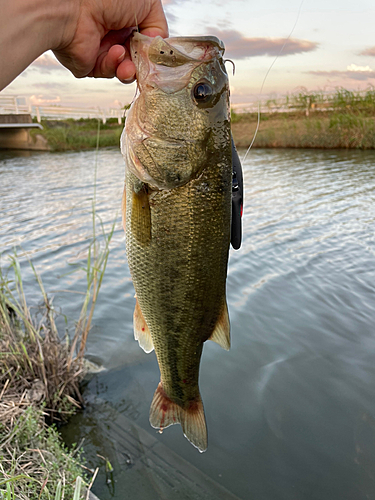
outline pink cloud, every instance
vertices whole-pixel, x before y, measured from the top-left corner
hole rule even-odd
[[[359,53],[361,54],[359,55],[370,56],[374,56],[375,58],[375,46],[368,48]]]
[[[366,81],[375,78],[375,71],[371,70],[367,71],[349,71],[351,70],[343,71],[333,70],[331,71],[309,71],[308,74],[329,78],[342,78],[355,80],[360,81]]]
[[[30,69],[34,68],[39,70],[43,72],[48,72],[56,70],[64,70],[65,68],[55,59],[47,54],[44,54],[39,57],[31,64]]]
[[[31,95],[29,99],[31,104],[34,105],[40,105],[38,106],[45,105],[53,105],[60,104],[61,100],[60,96],[52,95],[44,95],[41,94],[37,95]]]
[[[244,59],[250,57],[267,55],[268,56],[275,56],[277,55],[284,56],[313,51],[318,47],[318,43],[306,40],[292,39],[287,40],[283,38],[267,38],[259,37],[249,38],[235,30],[220,30],[216,28],[207,28],[207,32],[216,36],[224,42],[226,47],[226,55],[235,59]]]

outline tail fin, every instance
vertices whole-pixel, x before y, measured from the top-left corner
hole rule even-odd
[[[150,413],[150,423],[152,427],[159,429],[164,429],[171,425],[180,423],[182,427],[185,436],[190,442],[194,446],[201,452],[207,451],[207,431],[203,406],[201,398],[198,399],[191,403],[189,408],[185,409],[175,403],[166,395],[160,382],[156,390],[151,404]]]

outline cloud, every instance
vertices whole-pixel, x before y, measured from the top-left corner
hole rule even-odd
[[[49,90],[67,88],[67,85],[62,83],[54,82],[40,82],[36,83],[33,83],[32,86],[34,87],[41,88]]]
[[[353,64],[348,66],[346,71],[330,70],[332,71],[312,71],[306,72],[316,76],[320,76],[328,78],[342,78],[355,80],[360,81],[366,81],[375,78],[375,71],[370,68],[369,66],[363,67]]]
[[[292,39],[286,40],[283,38],[248,38],[236,30],[220,30],[212,27],[207,29],[207,32],[216,36],[220,39],[224,41],[226,48],[226,55],[235,59],[243,59],[256,56],[284,56],[313,51],[318,47],[317,43],[306,40]]]
[[[168,24],[175,23],[178,21],[178,17],[169,11],[167,11],[165,12],[168,23]]]
[[[44,54],[39,57],[30,65],[30,69],[36,69],[43,73],[50,73],[51,71],[60,70],[65,70],[65,69],[56,59],[52,57],[47,54]]]
[[[375,58],[375,46],[368,48],[362,51],[359,55],[370,56],[374,56]]]
[[[47,95],[40,94],[38,95],[31,95],[29,99],[31,104],[34,105],[38,106],[45,105],[53,105],[58,104],[62,101],[61,100],[60,96],[53,95],[55,96]]]
[[[374,71],[367,65],[368,66],[359,66],[355,64],[350,64],[352,65],[347,66],[347,70],[353,72],[355,72],[370,73]]]

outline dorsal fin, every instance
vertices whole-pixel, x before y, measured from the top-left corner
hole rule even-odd
[[[140,346],[146,353],[150,353],[154,348],[154,347],[150,331],[147,324],[145,320],[137,299],[136,298],[136,303],[133,317],[134,335],[135,338],[138,342]]]
[[[230,350],[230,325],[227,305],[226,300],[224,300],[221,312],[217,322],[214,330],[209,339],[215,342],[219,345],[226,350]]]

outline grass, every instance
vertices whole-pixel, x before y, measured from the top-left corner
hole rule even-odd
[[[353,92],[343,89],[339,89],[333,94],[301,92],[295,95],[285,97],[284,101],[278,104],[284,108],[290,105],[291,112],[283,112],[262,113],[259,130],[253,147],[325,148],[329,149],[334,148],[375,149],[375,91],[372,87],[365,92]],[[248,147],[254,135],[258,118],[257,113],[249,113],[239,114],[232,111],[232,130],[235,142],[238,147]],[[309,105],[309,113],[306,117],[306,110]]]
[[[18,420],[13,420],[13,425],[9,421],[0,423],[0,480],[0,498],[12,500],[39,500],[83,498],[86,496],[84,491],[88,486],[87,470],[82,464],[83,459],[78,448],[66,449],[61,443],[59,435],[56,429],[45,425],[43,411],[28,405]]]
[[[79,389],[79,383],[83,370],[83,356],[74,358],[74,362],[69,364],[72,348],[68,343],[63,343],[59,338],[55,322],[56,313],[53,304],[46,294],[41,280],[32,264],[31,265],[40,288],[42,302],[39,307],[39,316],[32,317],[30,313],[24,292],[19,261],[16,255],[9,257],[10,265],[5,270],[0,268],[0,348],[1,360],[0,387],[7,387],[8,399],[16,401],[21,398],[26,391],[24,401],[36,402],[43,401],[45,405],[45,412],[49,422],[63,421],[74,412],[73,407],[79,407],[82,400]]]
[[[64,120],[41,120],[43,130],[35,130],[31,131],[31,135],[42,135],[47,141],[52,151],[79,150],[92,149],[96,148],[97,140],[97,119],[82,119],[78,120],[70,119]],[[124,126],[118,124],[117,119],[111,118],[105,124],[101,124],[100,143],[100,147],[119,147],[120,137]]]
[[[79,408],[82,401],[79,385],[85,370],[83,355],[79,353],[72,357],[74,347],[59,338],[55,322],[56,311],[45,291],[41,280],[32,264],[31,265],[40,288],[42,302],[39,308],[39,315],[32,317],[25,298],[18,257],[14,255],[9,257],[11,263],[6,270],[0,269],[0,498],[38,500],[71,498],[75,495],[77,499],[84,498],[83,484],[87,484],[85,471],[80,464],[81,458],[78,450],[68,451],[62,444],[56,429],[51,422],[63,422]]]
[[[265,120],[261,117],[260,127],[253,147],[310,148],[323,148],[332,149],[336,148],[375,149],[375,122],[373,118],[359,115],[334,113],[330,116],[312,116],[308,118],[304,116],[292,119],[280,116],[276,117],[269,117]],[[239,123],[232,124],[232,130],[235,142],[238,147],[248,147],[254,135],[256,124],[256,119],[244,119]]]
[[[85,274],[86,280],[86,292],[85,297],[77,324],[75,333],[69,358],[69,364],[73,362],[73,357],[77,344],[79,344],[78,359],[83,359],[86,343],[92,320],[93,315],[107,265],[109,254],[109,246],[114,232],[117,214],[112,224],[110,232],[106,234],[103,223],[96,211],[96,188],[99,141],[101,130],[101,124],[98,119],[96,123],[97,129],[96,152],[95,158],[94,179],[94,190],[92,204],[92,229],[93,233],[91,241],[89,245],[87,262],[86,267],[80,268]],[[97,236],[97,219],[99,220],[102,236],[102,244],[99,243]]]

